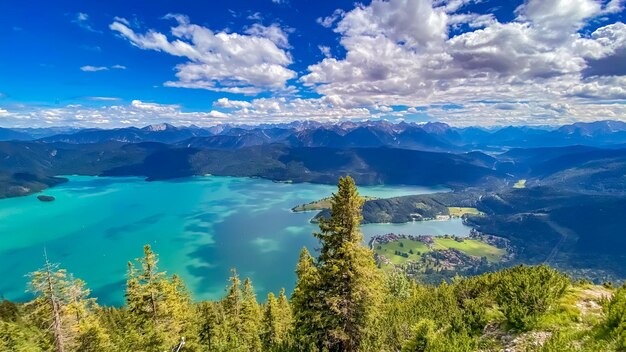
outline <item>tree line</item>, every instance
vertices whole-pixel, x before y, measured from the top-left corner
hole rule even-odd
[[[107,351],[277,351],[488,351],[492,347],[484,332],[494,324],[504,331],[522,332],[532,330],[549,314],[558,308],[566,293],[578,284],[548,266],[520,266],[469,278],[459,278],[436,286],[420,284],[396,271],[386,272],[377,267],[371,250],[362,245],[363,237],[360,231],[362,200],[353,180],[347,177],[340,179],[337,192],[331,198],[331,217],[321,220],[316,236],[321,246],[316,258],[303,248],[296,267],[297,283],[290,297],[284,290],[266,295],[265,303],[260,303],[250,278],[242,279],[234,269],[222,300],[194,302],[183,280],[176,275],[169,276],[158,268],[158,257],[149,246],[144,246],[144,256],[128,264],[124,307],[99,306],[84,283],[46,258],[42,268],[30,274],[29,290],[35,297],[32,301],[18,304],[6,300],[0,303],[0,351],[102,352]],[[581,346],[590,351],[620,350],[626,348],[626,288],[621,288],[603,302],[605,315],[585,335],[567,336],[557,334],[537,349],[545,351],[569,351]]]

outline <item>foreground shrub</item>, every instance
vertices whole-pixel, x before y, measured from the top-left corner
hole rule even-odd
[[[611,334],[617,341],[621,349],[626,349],[626,286],[616,290],[612,299],[607,303],[606,310],[607,320],[606,324]]]
[[[528,330],[537,322],[538,318],[554,306],[564,293],[571,281],[565,276],[546,265],[532,267],[526,266],[518,266],[498,273],[496,279],[496,300],[510,327],[521,330]]]

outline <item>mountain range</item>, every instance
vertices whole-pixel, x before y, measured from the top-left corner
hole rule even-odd
[[[221,125],[205,128],[194,126],[174,126],[167,124],[150,125],[142,128],[132,127],[112,129],[69,129],[65,128],[37,129],[0,129],[0,140],[36,140],[47,143],[60,142],[76,144],[99,143],[113,141],[129,143],[150,142],[157,142],[207,148],[229,149],[271,144],[281,144],[293,147],[323,147],[338,148],[361,147],[384,147],[437,151],[466,151],[475,150],[500,151],[504,148],[550,147],[580,145],[601,147],[614,146],[626,147],[626,122],[608,120],[586,123],[580,122],[555,128],[542,128],[522,126],[512,126],[494,129],[486,129],[475,127],[459,128],[436,122],[422,124],[401,122],[396,124],[383,120],[378,121],[346,122],[334,124],[309,121],[255,126],[235,125]]]

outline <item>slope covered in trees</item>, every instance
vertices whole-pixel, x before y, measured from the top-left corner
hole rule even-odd
[[[101,307],[89,294],[85,284],[46,259],[43,268],[31,274],[30,290],[35,297],[32,301],[18,304],[6,301],[0,302],[0,351],[53,351],[57,352],[92,351],[416,351],[498,351],[506,348],[517,351],[616,351],[626,347],[626,288],[615,289],[576,282],[546,266],[529,267],[521,266],[470,278],[460,278],[437,286],[425,285],[409,280],[400,272],[385,273],[376,267],[372,252],[363,246],[360,230],[362,200],[351,178],[343,178],[331,200],[331,217],[320,222],[320,231],[314,235],[320,240],[320,249],[315,258],[304,248],[296,269],[297,285],[290,299],[283,290],[276,295],[271,293],[260,304],[250,278],[242,280],[234,270],[222,300],[194,302],[183,281],[175,275],[169,276],[158,268],[158,256],[146,245],[143,256],[129,264],[126,286],[126,304],[122,307]]]

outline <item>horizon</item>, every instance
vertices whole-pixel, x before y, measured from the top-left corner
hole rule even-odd
[[[499,125],[481,126],[477,125],[457,126],[445,122],[435,121],[419,121],[391,120],[381,119],[351,120],[350,119],[335,121],[303,120],[295,120],[286,122],[270,123],[265,122],[258,124],[249,124],[242,122],[225,122],[212,125],[200,126],[192,124],[187,125],[168,123],[170,122],[156,122],[145,125],[131,125],[115,127],[78,127],[66,125],[47,126],[39,127],[6,127],[0,126],[1,129],[20,131],[31,130],[56,130],[54,129],[69,131],[94,130],[111,130],[132,128],[139,129],[146,129],[150,127],[162,126],[164,125],[179,129],[191,128],[206,129],[222,126],[251,129],[277,127],[286,128],[291,125],[311,123],[315,123],[322,127],[326,126],[339,125],[347,123],[359,124],[378,123],[384,122],[395,125],[404,124],[419,126],[423,126],[431,124],[442,124],[452,129],[460,129],[475,128],[490,132],[508,128],[529,128],[541,130],[555,130],[562,127],[583,124],[609,123],[614,122],[626,124],[626,121],[608,119],[589,121],[582,121],[570,123],[538,125]]]
[[[290,0],[237,1],[203,4],[185,0],[170,4],[112,1],[98,4],[36,1],[27,7],[11,2],[0,4],[0,15],[6,35],[0,38],[0,46],[13,49],[0,66],[0,126],[11,128],[71,127],[108,129],[164,123],[208,127],[219,124],[257,125],[309,120],[328,123],[369,120],[387,120],[391,122],[442,122],[454,127],[559,126],[573,123],[609,120],[626,121],[626,21],[625,0],[526,1],[474,0],[408,0],[314,3]]]

